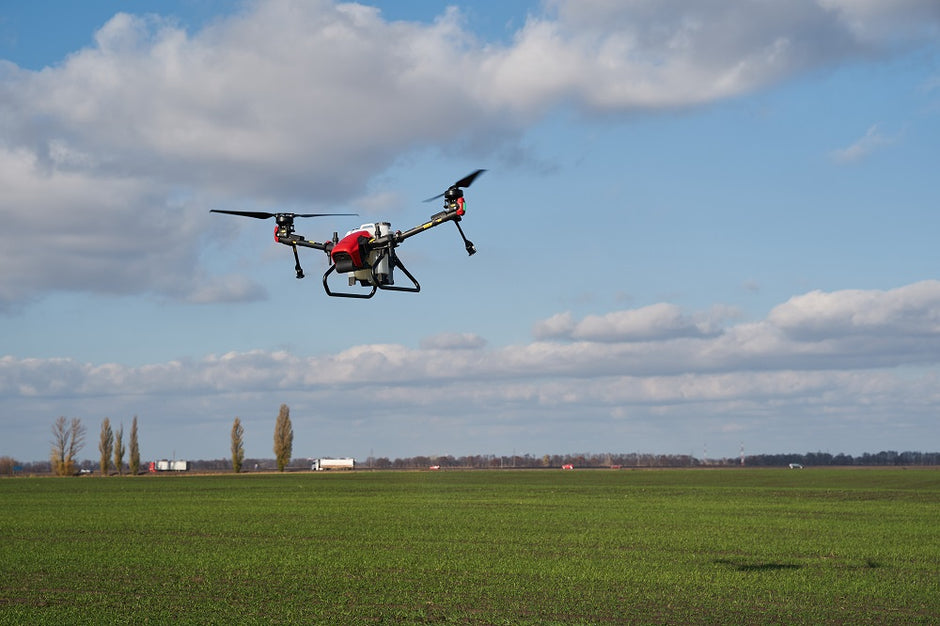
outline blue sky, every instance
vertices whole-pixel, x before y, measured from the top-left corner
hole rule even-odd
[[[56,416],[80,417],[89,429],[88,459],[102,418],[127,425],[138,415],[144,457],[225,458],[235,415],[245,423],[247,455],[269,458],[278,406],[291,406],[297,457],[632,451],[735,456],[743,443],[747,452],[936,450],[940,317],[935,170],[940,154],[940,8],[931,0],[884,3],[808,0],[790,3],[566,0],[461,4],[290,2],[150,1],[0,4],[0,329],[0,456],[44,460]],[[290,250],[271,241],[272,223],[210,214],[209,208],[361,214],[298,221],[298,232],[318,241],[374,220],[403,229],[422,223],[439,206],[421,202],[478,167],[489,170],[468,190],[464,230],[480,252],[469,258],[449,224],[407,241],[399,255],[423,286],[420,294],[381,293],[367,301],[328,298],[320,286],[324,255],[302,254],[307,279],[295,280]]]

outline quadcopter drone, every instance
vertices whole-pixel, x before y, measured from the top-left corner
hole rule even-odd
[[[463,189],[469,187],[484,170],[478,169],[450,186],[446,191],[424,201],[428,202],[444,197],[444,210],[431,216],[429,221],[405,231],[392,231],[389,221],[366,224],[348,232],[341,240],[335,231],[332,240],[322,243],[310,241],[294,232],[294,219],[300,217],[343,216],[358,214],[342,213],[311,213],[303,214],[221,210],[213,209],[212,212],[264,219],[275,217],[274,241],[291,247],[294,255],[296,276],[299,280],[305,277],[298,256],[298,246],[324,251],[332,263],[321,279],[327,296],[370,299],[379,289],[391,291],[420,292],[420,285],[399,259],[395,250],[406,239],[449,221],[454,221],[469,256],[477,252],[472,242],[467,239],[460,225],[465,209]],[[360,286],[372,289],[368,292],[336,291],[330,288],[328,278],[335,272],[348,274],[348,287]],[[398,267],[410,281],[410,285],[394,285],[394,271]]]

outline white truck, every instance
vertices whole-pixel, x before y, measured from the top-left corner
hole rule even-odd
[[[169,460],[163,459],[155,462],[155,467],[150,471],[189,471],[189,462],[184,460]]]
[[[319,458],[313,460],[311,470],[316,471],[332,470],[336,469],[349,470],[355,469],[355,462],[354,458]]]

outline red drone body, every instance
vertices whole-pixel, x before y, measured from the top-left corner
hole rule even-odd
[[[331,259],[339,272],[349,272],[365,268],[363,262],[366,255],[366,246],[373,237],[374,233],[364,229],[360,229],[349,233],[334,245],[330,253]]]

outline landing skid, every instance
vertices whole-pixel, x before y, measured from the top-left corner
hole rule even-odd
[[[363,299],[373,298],[378,289],[390,291],[411,292],[416,293],[420,291],[420,285],[395,254],[391,254],[390,275],[396,266],[411,280],[412,286],[396,286],[392,284],[383,284],[375,271],[389,253],[385,253],[377,258],[371,267],[371,291],[367,293],[355,292],[347,292],[331,291],[328,282],[328,278],[336,269],[335,263],[324,273],[322,281],[327,296]]]

